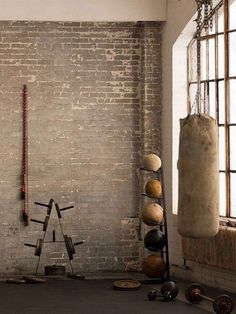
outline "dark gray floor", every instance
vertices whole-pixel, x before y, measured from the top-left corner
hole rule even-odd
[[[136,291],[115,291],[112,287],[114,280],[109,279],[101,280],[92,279],[80,280],[66,279],[62,280],[56,279],[49,279],[46,283],[40,284],[23,284],[19,285],[0,282],[0,313],[4,314],[87,314],[93,313],[104,314],[127,314],[125,313],[134,314],[155,314],[159,313],[164,314],[198,314],[210,313],[207,311],[188,304],[178,299],[175,302],[147,301],[147,293],[152,287],[148,285],[142,285],[140,289]]]
[[[0,294],[1,298],[0,305],[0,314],[35,314],[39,313],[44,314],[73,314],[77,313],[84,314],[90,313],[109,314],[127,313],[132,314],[146,313],[177,314],[213,313],[211,302],[204,301],[199,305],[191,305],[185,302],[184,292],[189,283],[180,279],[176,278],[180,291],[178,296],[175,302],[162,302],[160,299],[152,302],[147,300],[147,293],[153,288],[159,288],[159,285],[142,285],[139,291],[117,291],[113,290],[113,282],[119,278],[107,279],[88,278],[85,280],[62,279],[48,277],[46,283],[40,284],[23,284],[19,285],[0,282]],[[227,293],[224,291],[205,287],[208,296],[215,297],[222,293]],[[236,295],[228,293],[232,298],[236,305]]]

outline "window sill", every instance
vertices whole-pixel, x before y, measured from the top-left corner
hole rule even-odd
[[[230,218],[222,218],[221,216],[220,221],[220,226],[227,226],[232,228],[236,228],[236,219]]]

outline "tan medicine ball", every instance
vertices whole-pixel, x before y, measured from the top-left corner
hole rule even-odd
[[[157,198],[161,197],[162,193],[162,189],[161,184],[159,180],[152,179],[150,180],[146,183],[145,190],[146,194],[152,197],[156,197]]]
[[[151,278],[164,277],[164,275],[166,271],[166,264],[163,258],[157,255],[149,255],[143,260],[142,265],[142,270],[145,275]]]
[[[163,209],[159,204],[155,203],[147,203],[141,213],[141,218],[144,223],[149,226],[154,226],[161,223],[163,219]]]
[[[156,155],[152,153],[150,154],[149,154],[144,157],[143,166],[146,170],[152,171],[156,171],[160,169],[161,165],[161,159]]]

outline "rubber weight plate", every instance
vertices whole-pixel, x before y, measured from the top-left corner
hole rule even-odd
[[[196,304],[200,303],[203,299],[199,294],[205,295],[205,291],[203,287],[200,285],[196,283],[192,283],[194,284],[189,285],[185,292],[185,296],[188,302],[193,303],[191,304]]]
[[[42,251],[43,241],[42,239],[38,239],[36,244],[35,253],[36,256],[40,256]]]
[[[73,255],[74,253],[75,255],[75,248],[71,237],[68,236],[69,244]]]
[[[169,282],[164,283],[161,288],[161,293],[166,301],[170,301],[175,299],[177,296],[179,291],[178,287],[175,282],[171,281],[167,281]]]
[[[74,252],[72,245],[71,247],[71,243],[73,246],[72,239],[71,241],[67,235],[64,235],[64,239],[65,243],[68,256],[70,260],[73,260],[73,250]]]
[[[23,276],[23,280],[24,280],[28,283],[43,283],[47,281],[44,279],[39,278],[35,276],[31,276],[27,275],[29,276]]]
[[[229,295],[223,294],[219,296],[214,300],[213,305],[214,311],[217,313],[224,314],[228,314],[233,312],[234,307],[233,300],[228,296]]]
[[[66,274],[66,270],[65,266],[61,265],[47,265],[49,266],[45,266],[45,275],[48,276],[64,276]]]
[[[139,289],[141,285],[140,282],[139,282],[135,280],[130,279],[126,279],[124,280],[119,280],[114,282],[113,284],[113,288],[116,290],[130,291],[131,290],[137,290]]]

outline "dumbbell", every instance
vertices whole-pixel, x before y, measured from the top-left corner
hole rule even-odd
[[[155,289],[151,290],[148,294],[148,298],[150,301],[154,301],[157,297],[161,297],[164,298],[164,301],[171,301],[175,299],[177,297],[179,290],[175,282],[171,281],[168,281],[161,286],[161,290],[159,291]]]
[[[49,215],[46,216],[44,221],[37,220],[35,219],[31,219],[32,222],[34,222],[38,223],[43,224],[43,231],[46,231],[48,225],[49,219]]]
[[[34,255],[39,256],[40,256],[42,251],[43,241],[42,239],[38,239],[36,243],[37,244],[34,244],[24,243],[25,246],[34,247],[35,249]]]
[[[192,303],[193,304],[198,304],[204,300],[206,300],[213,303],[213,308],[216,314],[228,314],[232,313],[234,306],[233,301],[228,295],[224,294],[220,295],[215,299],[210,298],[205,295],[205,291],[203,287],[197,283],[192,283],[194,284],[189,285],[185,292],[185,296],[188,302]]]

